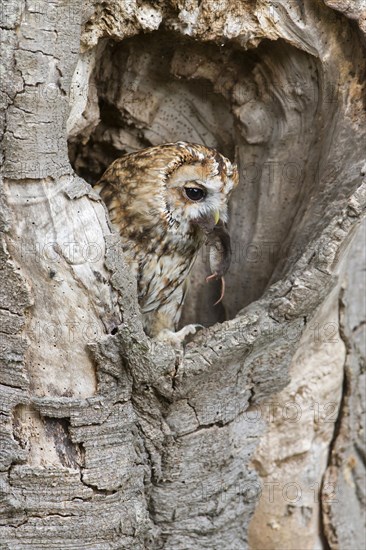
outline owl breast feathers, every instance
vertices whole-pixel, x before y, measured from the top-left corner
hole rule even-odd
[[[150,336],[164,339],[173,334],[183,336],[195,330],[193,326],[186,327],[177,333],[173,333],[179,321],[186,290],[186,281],[201,246],[206,240],[212,250],[210,267],[213,271],[211,277],[222,278],[230,264],[230,241],[226,227],[228,197],[238,181],[237,169],[230,161],[216,151],[201,145],[182,142],[176,142],[157,146],[126,155],[114,161],[106,171],[96,186],[108,209],[111,221],[118,230],[129,262],[137,278],[138,296],[145,331]]]

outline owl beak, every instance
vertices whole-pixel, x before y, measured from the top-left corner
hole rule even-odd
[[[197,219],[196,222],[199,225],[206,235],[210,234],[213,230],[220,222],[220,214],[218,210],[217,210],[213,213],[211,212]]]

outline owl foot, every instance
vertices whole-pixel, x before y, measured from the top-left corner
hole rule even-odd
[[[197,333],[197,332],[205,327],[199,324],[190,324],[183,327],[180,331],[174,332],[168,329],[164,329],[158,334],[157,338],[159,341],[163,341],[169,343],[174,347],[179,347],[183,344],[185,340],[188,335]]]

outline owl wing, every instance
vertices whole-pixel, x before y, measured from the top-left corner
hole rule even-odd
[[[195,258],[189,262],[170,256],[165,256],[159,267],[152,273],[152,265],[147,265],[143,266],[143,272],[139,279],[139,300],[141,312],[144,320],[144,327],[147,333],[151,336],[157,336],[161,330],[166,329],[173,331],[176,330],[180,318],[185,297],[189,286],[188,281],[188,276],[194,263]]]

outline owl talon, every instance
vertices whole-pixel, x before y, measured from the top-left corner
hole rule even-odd
[[[157,337],[158,340],[170,343],[174,347],[181,347],[184,341],[188,335],[197,333],[197,332],[205,327],[199,324],[189,324],[184,327],[178,331],[174,332],[168,329],[165,329],[160,332]]]

